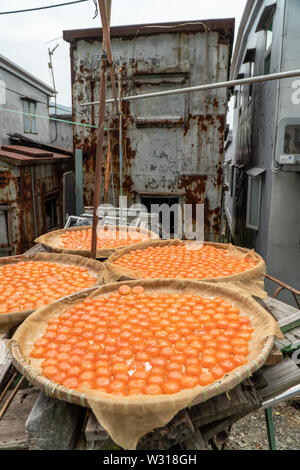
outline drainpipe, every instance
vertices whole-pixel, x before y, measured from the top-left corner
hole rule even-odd
[[[277,174],[281,169],[281,166],[277,164],[276,159],[278,128],[279,104],[280,94],[280,90],[281,82],[279,79],[278,81],[276,99],[275,125],[274,147],[273,151],[272,160],[272,172]],[[279,72],[282,72],[283,58],[283,44],[285,35],[286,25],[286,14],[287,0],[285,0],[284,5],[283,28],[281,39],[280,60],[279,58],[280,70]]]

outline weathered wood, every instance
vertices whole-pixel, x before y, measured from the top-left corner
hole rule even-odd
[[[31,449],[52,450],[68,450],[72,449],[80,433],[85,411],[82,407],[71,404],[49,397],[42,393],[40,393],[38,398],[35,403],[27,420],[25,426],[26,435]]]
[[[193,436],[195,429],[189,415],[188,411],[186,409],[180,411],[165,427],[157,428],[152,432],[141,438],[137,446],[137,450],[156,450],[154,449],[166,450],[178,444],[180,444]]]
[[[8,340],[3,338],[7,335],[3,335],[1,340],[0,338],[0,392],[3,390],[11,375],[13,367],[12,366],[12,359],[8,349]]]
[[[213,422],[216,422],[218,426],[222,422],[221,428],[216,428],[215,434],[225,429],[230,424],[235,421],[237,416],[243,416],[259,408],[261,404],[255,387],[250,379],[248,379],[237,387],[226,394],[220,395],[211,399],[206,402],[181,411],[165,427],[156,429],[142,438],[139,442],[137,448],[139,450],[145,449],[150,450],[158,449],[165,450],[180,443],[184,443],[192,439],[196,429]],[[112,444],[106,431],[101,427],[92,413],[89,417],[85,431],[86,442],[89,449],[104,449]],[[221,419],[228,418],[225,422],[224,427]]]
[[[270,366],[281,363],[283,360],[283,355],[279,348],[275,345],[274,345],[271,352],[264,365],[265,366]]]
[[[285,338],[278,340],[277,338],[274,342],[274,343],[278,348],[282,352],[287,352],[291,350],[291,342]]]
[[[268,385],[257,392],[262,401],[268,398],[271,398],[288,389],[295,385],[300,384],[300,368],[295,364],[296,363],[287,357],[282,363],[274,366],[268,367],[263,367],[262,371],[266,380]]]
[[[261,298],[260,301],[256,298],[256,299],[276,320],[282,332],[285,333],[292,330],[300,325],[300,310],[289,305],[274,298],[269,297],[263,300]]]
[[[15,450],[28,449],[29,447],[25,432],[25,422],[39,393],[36,389],[30,388],[18,391],[9,407],[0,422],[0,450]],[[9,390],[5,396],[4,401],[10,396],[11,390]]]
[[[289,333],[285,333],[285,337],[290,343],[291,350],[292,349],[296,349],[300,348],[300,338],[295,335],[295,330],[293,330],[293,331]]]
[[[196,429],[192,436],[187,439],[183,444],[184,449],[189,451],[194,450],[210,450],[207,445],[199,429]]]
[[[89,413],[85,429],[85,437],[87,441],[96,441],[107,440],[109,436],[107,432],[101,425],[97,420],[95,416],[92,411],[89,411]]]
[[[260,406],[261,402],[253,383],[249,378],[236,387],[232,390],[224,394],[214,397],[207,401],[198,405],[192,407],[189,411],[189,415],[194,426],[195,427],[201,427],[212,422],[234,415],[242,413],[249,413]]]
[[[257,371],[251,376],[251,380],[257,390],[259,390],[266,387],[268,384],[261,369],[260,369]]]
[[[165,450],[179,443],[183,442],[188,438],[192,436],[195,431],[192,423],[186,410],[182,410],[164,427],[155,429],[153,432],[149,433],[141,438],[137,446],[137,450],[154,450],[156,449]],[[90,413],[85,430],[85,436],[87,444],[87,449],[91,450],[102,449],[112,449],[115,445],[108,434],[98,422],[92,412]]]
[[[85,428],[84,429],[84,434],[86,442],[86,450],[113,450],[119,448],[112,440],[107,432],[101,425],[97,420],[95,416],[91,410],[89,410]]]
[[[229,439],[229,436],[232,425],[249,414],[250,413],[242,413],[233,415],[221,420],[211,423],[200,428],[200,430],[204,440],[209,443],[213,439],[215,445],[217,448],[217,441],[221,433],[225,432]],[[226,444],[226,441],[219,447],[224,448]]]

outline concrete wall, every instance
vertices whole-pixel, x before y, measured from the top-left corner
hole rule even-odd
[[[72,130],[73,125],[65,122],[59,122],[50,120],[50,139],[49,143],[65,148],[69,150],[73,149],[73,128]],[[66,119],[66,117],[60,115],[54,116],[56,115],[51,115],[51,117],[56,117],[59,119]],[[69,119],[71,120],[71,118],[67,118]]]
[[[44,93],[29,83],[16,76],[8,71],[3,69],[0,61],[0,82],[4,83],[6,87],[5,102],[1,107],[15,111],[23,112],[21,97],[27,97],[37,101],[36,108],[36,114],[44,116],[48,116],[48,95]],[[36,133],[24,133],[24,119],[22,114],[20,114],[8,111],[0,111],[0,145],[9,144],[9,138],[6,133],[12,133],[16,132],[32,139],[40,141],[45,143],[49,143],[50,136],[49,123],[47,119],[36,118]]]

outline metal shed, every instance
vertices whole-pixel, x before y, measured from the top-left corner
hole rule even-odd
[[[34,240],[37,236],[56,228],[60,228],[63,224],[63,174],[68,166],[72,154],[60,153],[56,151],[45,150],[35,147],[27,147],[20,145],[1,146],[0,153],[0,256],[4,256],[20,254],[32,246]]]
[[[221,217],[223,148],[227,109],[227,89],[205,91],[200,94],[184,94],[123,103],[122,150],[123,155],[121,188],[123,195],[128,197],[128,205],[141,202],[147,206],[153,203],[205,204],[205,239],[215,241],[219,240]],[[175,23],[114,27],[110,30],[114,64],[121,72],[122,96],[228,80],[233,39],[234,19]],[[98,106],[82,107],[81,103],[99,100],[99,83],[102,29],[96,29],[64,31],[64,39],[70,43],[72,90],[73,120],[87,125],[96,126]],[[93,192],[97,130],[91,127],[78,126],[73,129],[73,148],[83,152],[83,184],[84,206],[93,205]],[[119,121],[110,104],[106,116],[106,147],[108,135],[110,140],[113,178],[108,202],[114,202],[114,197],[120,194],[119,127]],[[112,94],[109,80],[108,85],[108,98]]]

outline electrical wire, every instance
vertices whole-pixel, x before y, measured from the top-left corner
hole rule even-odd
[[[28,9],[18,10],[12,11],[0,12],[0,15],[12,14],[19,13],[29,12],[34,11],[48,9],[57,7],[70,5],[73,4],[85,2],[90,0],[75,0],[75,1],[64,3],[52,5],[41,7],[34,8]]]
[[[98,5],[97,0],[93,0],[95,8],[95,11],[93,19],[95,19],[97,17],[98,13]]]
[[[95,129],[99,126],[95,125],[87,124],[83,123],[66,120],[56,118],[52,118],[48,116],[46,116],[30,113],[23,112],[18,110],[14,110],[6,108],[0,107],[0,111],[3,111],[10,112],[27,116],[35,117],[52,121],[62,122],[65,123],[84,127],[95,128]],[[105,130],[107,130],[106,127]]]
[[[4,86],[0,85],[0,88],[2,88],[18,95],[24,97],[22,98],[26,99],[26,96],[25,95],[21,93],[11,89],[6,86]],[[48,105],[48,103],[37,100],[32,100],[35,101],[37,103],[46,105],[48,107],[54,108],[55,106],[50,103]],[[65,112],[65,114],[67,114],[67,110],[64,108],[58,105],[56,105],[56,108],[61,110]]]

